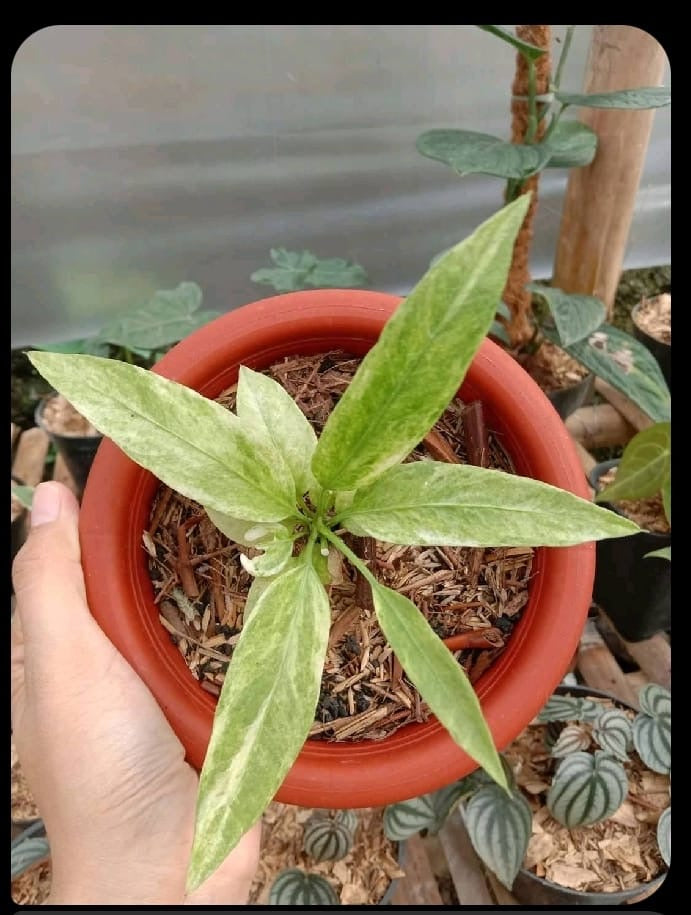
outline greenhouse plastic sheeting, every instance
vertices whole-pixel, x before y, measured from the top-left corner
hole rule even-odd
[[[406,295],[434,255],[462,238],[502,204],[503,181],[483,175],[461,176],[416,152],[416,136],[433,127],[464,127],[509,138],[514,49],[474,26],[318,26],[59,26],[34,32],[17,51],[12,70],[12,346],[37,344],[84,335],[129,307],[142,303],[154,290],[192,279],[204,290],[205,307],[226,311],[273,292],[250,281],[251,272],[269,263],[269,248],[309,249],[320,256],[355,259],[368,271],[369,287]],[[670,155],[670,108],[657,109],[623,266],[630,267],[669,263]],[[542,176],[531,267],[535,277],[551,276],[567,172],[549,169]],[[561,87],[581,91],[592,26],[577,26]],[[554,34],[563,37],[565,26],[554,26]]]

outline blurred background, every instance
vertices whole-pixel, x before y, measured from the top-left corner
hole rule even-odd
[[[204,307],[225,312],[273,292],[250,281],[251,272],[269,264],[269,248],[309,249],[320,257],[342,257],[358,261],[369,274],[368,287],[406,295],[437,253],[461,239],[501,206],[504,181],[483,175],[460,176],[415,151],[416,136],[433,127],[459,127],[510,137],[510,90],[516,61],[513,49],[474,26],[307,26],[90,26],[56,25],[32,34],[16,52],[12,73],[12,347],[46,343],[89,334],[126,309],[146,301],[154,291],[194,280],[204,290]],[[670,263],[670,107],[657,109],[623,267],[627,268]],[[535,278],[550,277],[568,172],[548,169],[542,176],[531,267]],[[561,84],[563,90],[581,91],[593,26],[577,26]],[[566,27],[554,26],[554,36],[563,35]]]

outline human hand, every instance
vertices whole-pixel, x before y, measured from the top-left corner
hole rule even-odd
[[[53,481],[35,489],[29,537],[17,556],[12,571],[17,604],[12,624],[12,725],[20,762],[45,824],[51,845],[52,881],[49,904],[245,904],[258,863],[260,824],[248,832],[221,866],[201,887],[185,898],[185,877],[192,843],[198,776],[184,760],[184,750],[148,689],[102,631],[88,610],[80,558],[77,502],[67,488]]]

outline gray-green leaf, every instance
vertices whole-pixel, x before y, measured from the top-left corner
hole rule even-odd
[[[577,697],[556,695],[553,695],[537,715],[537,720],[544,723],[556,721],[576,721],[582,719],[582,699]]]
[[[44,837],[31,837],[23,840],[11,849],[11,879],[13,880],[40,862],[46,860],[50,855],[50,846],[48,840]]]
[[[649,684],[639,692],[639,702],[641,710],[633,721],[633,740],[635,748],[645,765],[653,771],[662,774],[667,774],[671,767],[671,693],[657,684]]]
[[[407,675],[456,743],[505,789],[507,784],[506,776],[476,694],[464,671],[444,644],[432,630],[419,610],[408,598],[378,583],[372,583],[373,600],[381,628]]]
[[[551,151],[551,156],[547,164],[547,168],[567,168],[588,166],[596,154],[598,139],[597,134],[590,128],[579,121],[573,120],[560,120],[555,127],[549,137],[548,144]]]
[[[528,59],[534,60],[546,53],[546,50],[520,39],[516,36],[499,26],[493,25],[479,25],[478,27],[483,30],[495,35],[512,46]]]
[[[283,457],[291,471],[299,497],[314,487],[315,481],[310,468],[311,461],[317,444],[317,437],[306,417],[286,390],[276,380],[241,365],[239,372],[236,405],[237,415],[246,428],[251,428],[256,436],[263,435],[270,447],[274,447]]]
[[[632,400],[655,422],[670,420],[671,408],[671,394],[656,360],[649,350],[630,335],[611,325],[604,323],[587,338],[564,347],[567,353]],[[548,339],[561,346],[557,332],[546,327],[542,329]]]
[[[108,356],[109,347],[107,343],[99,340],[98,337],[88,337],[36,346],[36,349],[42,351],[69,354],[87,354],[101,356]]]
[[[112,439],[131,458],[176,491],[217,511],[258,521],[279,521],[295,514],[295,485],[289,470],[280,454],[248,429],[230,411],[183,385],[164,378],[153,372],[117,361],[89,356],[31,352],[28,356],[39,372],[83,414],[101,432]]]
[[[606,311],[603,301],[593,296],[577,294],[568,294],[559,289],[535,283],[528,283],[525,288],[533,293],[541,296],[547,303],[553,316],[562,346],[567,346],[585,338],[601,325],[606,315]]]
[[[108,324],[98,333],[96,340],[140,351],[151,351],[177,342],[218,316],[218,312],[209,310],[199,311],[203,292],[195,282],[182,282],[173,290],[158,290],[146,304],[129,312]]]
[[[487,867],[492,870],[503,885],[510,890],[523,862],[527,850],[532,828],[532,810],[520,793],[515,792],[510,795],[495,785],[489,785],[480,789],[468,802],[464,814],[464,819],[473,848]]]
[[[284,248],[277,248],[270,251],[270,255],[275,267],[261,268],[251,274],[251,280],[257,283],[271,286],[278,292],[288,292],[322,286],[345,288],[361,286],[368,282],[367,274],[359,264],[340,258],[319,259],[309,250],[291,251]]]
[[[348,530],[360,536],[369,536],[392,543],[414,545],[509,546],[566,546],[588,541],[636,533],[640,530],[635,523],[573,494],[536,480],[470,465],[456,465],[424,460],[396,466],[388,470],[372,484],[356,492],[350,506],[343,511],[341,521]]]
[[[671,807],[667,807],[660,816],[657,827],[657,840],[660,853],[666,865],[669,867],[671,863]]]
[[[600,714],[593,732],[593,736],[602,749],[622,761],[626,761],[628,757],[628,751],[632,743],[632,730],[631,723],[626,713],[619,709],[606,709]]]
[[[574,752],[587,750],[590,744],[590,736],[580,725],[567,725],[561,732],[551,749],[551,755],[556,758],[562,758]]]
[[[546,801],[549,811],[557,821],[570,828],[588,825],[607,819],[618,809],[626,796],[628,788],[627,774],[621,764],[601,751],[596,751],[594,755],[583,752],[573,753],[563,759],[556,770]]]
[[[559,92],[555,92],[555,98],[563,104],[594,108],[617,109],[648,109],[666,106],[671,102],[671,89],[664,87],[640,87],[603,93],[583,94]]]
[[[540,171],[550,159],[552,152],[549,144],[517,144],[504,141],[497,137],[473,131],[457,129],[433,129],[420,135],[416,142],[417,149],[424,156],[444,163],[461,175],[476,173],[523,180]]]
[[[475,353],[488,331],[502,294],[511,259],[515,238],[529,206],[529,194],[525,194],[490,218],[427,273],[386,324],[376,345],[369,351],[348,388],[327,421],[314,454],[311,470],[326,489],[351,491],[372,480],[405,457],[433,426],[456,392]]]
[[[491,782],[490,778],[481,768],[470,775],[436,791],[388,806],[384,811],[383,824],[385,835],[393,841],[402,841],[423,830],[435,835],[440,830],[452,809],[459,800],[475,792],[480,787]]]
[[[659,422],[637,433],[627,444],[617,468],[616,478],[595,496],[597,502],[627,499],[643,499],[662,493],[665,511],[668,521],[671,516],[671,422]]]
[[[212,733],[200,779],[195,834],[187,878],[187,892],[194,890],[219,866],[246,831],[260,817],[298,755],[311,726],[318,699],[331,616],[326,591],[310,564],[304,562],[275,578],[258,599],[237,643],[218,702]]]
[[[18,484],[12,482],[11,487],[11,493],[24,508],[31,510],[32,506],[34,487]]]

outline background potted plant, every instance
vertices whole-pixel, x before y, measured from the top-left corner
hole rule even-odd
[[[531,726],[505,753],[504,761],[511,780],[511,794],[502,791],[481,771],[429,795],[388,807],[383,818],[386,835],[403,840],[424,829],[435,834],[456,808],[460,810],[476,854],[523,905],[612,905],[632,903],[648,896],[664,882],[666,870],[645,882],[633,884],[629,878],[625,889],[597,892],[586,889],[599,883],[597,869],[564,864],[565,849],[558,850],[552,836],[565,826],[577,861],[592,861],[600,853],[605,856],[601,871],[607,871],[618,856],[607,857],[613,836],[593,835],[592,828],[615,817],[620,828],[631,833],[618,847],[629,849],[628,860],[637,861],[637,869],[619,868],[622,876],[647,870],[641,856],[631,851],[638,841],[639,826],[627,797],[635,800],[646,791],[646,772],[654,783],[648,792],[669,792],[671,717],[671,698],[668,691],[653,683],[640,689],[638,712],[606,693],[586,686],[559,686]],[[653,824],[660,858],[668,868],[671,855],[671,808],[665,799],[663,810],[656,806],[646,807],[657,820]],[[536,862],[546,860],[553,864],[546,871],[552,879],[536,876]],[[554,848],[556,854],[545,856],[545,847]],[[567,885],[558,884],[559,873]]]
[[[633,332],[636,338],[648,348],[657,361],[668,385],[671,389],[671,293],[663,292],[648,298],[644,297],[632,310],[631,315],[633,326]]]
[[[566,431],[517,364],[486,340],[479,358],[473,359],[490,326],[528,199],[523,196],[495,215],[431,269],[402,304],[387,295],[313,292],[254,304],[215,323],[169,353],[152,372],[94,356],[32,353],[32,362],[135,461],[202,506],[220,529],[265,551],[250,563],[256,578],[247,600],[251,609],[214,714],[214,702],[191,677],[157,623],[139,540],[157,481],[112,446],[100,452],[82,513],[82,540],[88,595],[95,616],[151,687],[197,766],[203,761],[196,833],[188,881],[193,888],[212,872],[280,787],[293,804],[328,795],[332,807],[409,797],[414,783],[435,787],[482,764],[500,784],[506,780],[494,745],[503,746],[530,720],[567,667],[589,605],[593,554],[591,540],[638,530],[635,525],[548,482],[586,493]],[[459,665],[408,598],[383,586],[336,532],[344,530],[392,542],[564,546],[540,552],[538,584],[515,642],[478,686],[485,713]],[[373,747],[302,746],[314,716],[329,625],[329,609],[323,579],[329,545],[339,550],[370,584],[380,626],[405,671],[438,718]],[[486,399],[520,472],[539,478],[531,480],[467,465],[399,464],[444,409],[468,370],[465,386]],[[319,352],[336,339],[343,349],[368,354],[317,440],[303,415],[281,387],[255,371],[282,353]],[[239,374],[237,417],[190,388],[214,395]],[[132,494],[120,517],[111,504],[113,489]],[[193,358],[200,338],[207,342],[203,364]],[[295,540],[304,544],[300,556],[292,556]]]
[[[589,481],[596,493],[595,500],[615,512],[631,517],[637,517],[643,531],[635,538],[619,538],[597,545],[597,561],[593,597],[606,613],[619,633],[626,639],[634,642],[649,638],[657,632],[670,630],[671,624],[671,423],[661,421],[641,431],[628,443],[620,459],[599,463],[590,472]],[[606,480],[614,470],[616,474],[611,481]]]

